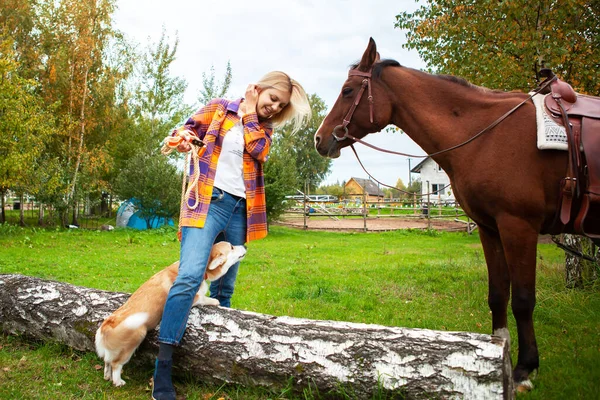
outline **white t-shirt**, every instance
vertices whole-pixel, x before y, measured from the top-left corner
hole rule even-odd
[[[229,130],[225,135],[218,161],[214,182],[214,186],[224,191],[239,197],[246,197],[243,175],[243,164],[244,136],[242,118],[240,121]]]

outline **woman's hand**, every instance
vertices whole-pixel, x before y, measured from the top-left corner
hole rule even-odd
[[[254,84],[249,84],[246,90],[245,97],[246,108],[245,113],[248,114],[253,112],[257,112],[256,108],[258,100],[259,94],[259,90],[258,86]]]
[[[177,146],[177,150],[180,152],[189,152],[191,149],[191,142],[195,137],[196,136],[192,135],[190,131],[186,130],[182,131],[179,131],[178,134],[182,139],[181,143]]]

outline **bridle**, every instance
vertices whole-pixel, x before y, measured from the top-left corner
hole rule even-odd
[[[334,127],[332,133],[333,138],[338,142],[349,139],[379,151],[392,154],[414,158],[423,158],[430,157],[451,151],[461,147],[473,141],[499,124],[524,104],[531,100],[532,98],[546,88],[553,81],[557,79],[556,76],[546,80],[537,88],[533,90],[529,96],[478,133],[465,141],[449,148],[425,155],[416,155],[389,150],[381,148],[366,142],[349,134],[348,126],[365,90],[368,89],[368,97],[370,112],[370,122],[373,123],[373,98],[371,90],[371,82],[373,67],[372,65],[369,71],[365,72],[354,69],[348,72],[348,76],[360,76],[364,77],[361,87],[354,100],[349,110],[343,120],[342,124]],[[371,175],[365,168],[352,144],[350,146],[363,170],[373,179],[378,183],[389,188],[398,190],[397,188],[380,182]],[[335,133],[341,131],[343,135],[339,136]]]
[[[388,150],[379,148],[350,135],[347,127],[351,121],[353,115],[366,89],[368,90],[369,111],[370,122],[373,123],[373,98],[371,88],[371,82],[373,66],[366,72],[354,69],[348,72],[348,76],[360,76],[364,78],[361,83],[361,87],[354,100],[350,108],[343,119],[342,124],[334,127],[332,134],[333,138],[338,142],[348,139],[352,139],[354,141],[376,149],[380,151],[395,154],[402,154]],[[398,190],[402,192],[409,193],[395,187],[383,183],[376,179],[367,171],[359,157],[352,143],[350,146],[356,157],[360,165],[367,175],[381,185],[390,188]],[[340,132],[344,133],[339,137],[336,132]],[[442,189],[445,189],[448,185],[447,185]]]
[[[332,134],[336,141],[342,141],[350,137],[356,141],[360,140],[349,135],[347,126],[351,121],[353,115],[367,87],[368,93],[368,98],[370,110],[370,122],[373,123],[373,98],[371,90],[371,80],[373,67],[366,72],[355,70],[350,70],[347,76],[361,76],[365,78],[362,81],[361,88],[357,94],[350,109],[344,118],[342,125],[335,126]],[[340,129],[344,131],[343,136],[338,137],[335,132]]]

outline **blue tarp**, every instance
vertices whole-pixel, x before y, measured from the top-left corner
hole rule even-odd
[[[140,230],[144,230],[148,228],[145,218],[140,217],[141,213],[136,206],[138,202],[135,198],[133,198],[123,202],[119,207],[117,214],[117,227],[128,227]],[[165,220],[165,218],[160,218],[156,216],[152,216],[150,219],[150,224],[151,228],[157,228],[164,225],[174,226],[174,223],[172,219]]]
[[[127,223],[127,227],[143,230],[147,229],[147,225],[146,220],[140,217],[140,211],[137,211],[130,217]],[[150,221],[151,228],[157,228],[166,224],[174,227],[174,223],[172,219],[168,219],[165,223],[165,218],[161,218],[153,216]]]

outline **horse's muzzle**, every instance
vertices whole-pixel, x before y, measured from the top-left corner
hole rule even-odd
[[[324,157],[333,158],[338,158],[340,155],[340,148],[338,140],[334,139],[335,136],[333,135],[327,135],[325,139],[318,132],[315,136],[315,148],[320,155]]]

